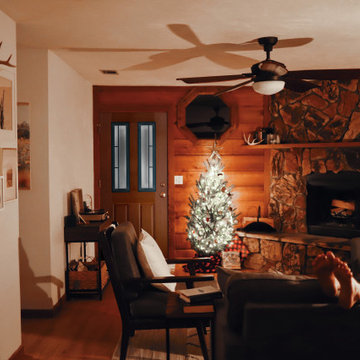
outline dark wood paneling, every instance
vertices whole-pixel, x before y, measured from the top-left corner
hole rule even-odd
[[[128,220],[128,208],[127,204],[114,204],[113,208],[114,220],[120,223]]]
[[[263,186],[263,171],[252,171],[254,172],[246,171],[248,172],[242,171],[237,172],[233,171],[225,172],[229,183],[235,186],[245,186],[249,187],[258,186]],[[198,180],[202,171],[197,171],[199,172],[194,171],[190,172],[191,171],[177,171],[174,175],[182,175],[184,180],[184,186],[194,186],[196,189],[196,180]]]
[[[240,146],[244,144],[244,136],[259,127],[263,126],[264,116],[263,118],[264,108],[263,97],[254,94],[251,89],[242,89],[242,91],[226,94],[228,104],[233,103],[237,111],[237,127],[225,141],[221,143],[220,152],[224,166],[224,171],[229,184],[234,185],[233,194],[233,204],[239,216],[239,223],[243,216],[257,216],[258,205],[263,209],[267,207],[268,202],[265,197],[269,195],[264,189],[265,178],[264,173],[265,166],[264,161],[265,157],[264,152],[253,147]],[[187,222],[185,215],[189,214],[190,207],[188,199],[190,194],[195,195],[197,189],[195,184],[202,172],[206,171],[204,163],[209,156],[213,141],[201,140],[194,143],[188,139],[181,133],[174,131],[173,144],[174,153],[172,167],[175,175],[183,175],[183,185],[174,185],[173,197],[171,201],[173,208],[171,219],[174,224],[173,242],[174,256],[180,256],[191,252],[190,245],[186,238],[186,226]],[[176,128],[175,123],[172,128]]]
[[[194,254],[185,239],[186,220],[184,216],[189,212],[188,199],[190,193],[194,193],[196,189],[195,183],[205,169],[203,163],[209,155],[213,140],[206,140],[190,141],[177,126],[176,107],[183,97],[191,91],[194,87],[94,87],[94,120],[96,129],[97,114],[101,111],[166,111],[168,116],[168,196],[169,256],[174,257],[188,256]],[[247,134],[264,125],[264,97],[257,94],[249,86],[221,96],[232,109],[236,118],[236,127],[221,145],[220,153],[225,166],[224,171],[230,184],[234,184],[234,206],[240,214],[239,222],[243,216],[257,216],[257,206],[262,206],[262,215],[267,214],[268,198],[268,159],[265,154],[264,150],[248,146],[242,146],[244,142],[243,135]],[[184,185],[174,185],[174,175],[183,175]],[[95,150],[95,184],[97,184],[97,168],[99,164]],[[95,132],[95,148],[96,146],[96,130]]]
[[[237,201],[256,200],[262,201],[264,198],[265,191],[262,185],[260,186],[234,186],[233,192],[233,196]],[[192,184],[188,186],[178,185],[175,186],[175,205],[178,209],[178,207],[186,202],[191,193],[194,197],[197,190],[196,185]]]
[[[120,223],[126,221],[130,221],[133,223],[136,230],[139,235],[141,228],[145,229],[150,235],[154,236],[154,204],[152,203],[147,204],[135,203],[114,203],[114,219]]]
[[[230,171],[234,171],[238,172],[241,171],[263,171],[264,168],[263,157],[262,155],[258,156],[254,155],[222,155],[222,161],[224,165],[224,170],[226,173]],[[189,160],[189,155],[182,155],[176,156],[174,160],[175,164],[174,166],[176,171],[188,172],[195,171],[202,172],[206,169],[204,164],[209,156],[208,154],[203,156],[197,155],[191,155],[191,163]]]
[[[155,232],[154,225],[154,204],[142,204],[141,209],[141,227],[154,236]]]
[[[242,137],[238,138],[232,138],[225,141],[221,146],[221,152],[222,156],[231,155],[241,155],[262,156],[265,151],[253,146],[241,146],[244,142]],[[176,155],[187,155],[191,154],[194,155],[198,155],[207,154],[209,151],[209,142],[204,140],[199,142],[194,145],[188,140],[184,138],[180,138],[173,141],[175,147]]]

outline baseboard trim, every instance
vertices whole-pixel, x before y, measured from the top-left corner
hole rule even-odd
[[[60,311],[64,303],[66,298],[65,293],[53,307],[52,309],[23,309],[21,310],[21,314],[22,318],[51,318],[56,316]]]
[[[20,345],[18,349],[10,356],[9,360],[15,360],[18,356],[23,355],[24,351],[24,346],[22,345]]]

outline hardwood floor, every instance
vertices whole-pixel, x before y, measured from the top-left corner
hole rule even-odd
[[[54,318],[40,319],[22,319],[22,340],[24,348],[24,353],[16,357],[15,360],[100,360],[110,360],[121,333],[121,320],[111,285],[109,284],[105,289],[102,302],[95,298],[79,298],[70,300],[65,302],[62,308]]]

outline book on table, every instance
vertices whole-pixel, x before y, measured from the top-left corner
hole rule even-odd
[[[188,289],[178,290],[177,291],[179,295],[180,299],[187,303],[195,304],[196,303],[207,302],[217,298],[221,298],[222,297],[222,293],[218,288],[208,285],[210,286],[206,286]]]

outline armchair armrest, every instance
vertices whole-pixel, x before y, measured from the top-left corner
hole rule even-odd
[[[210,281],[214,280],[214,276],[210,275],[205,275],[207,276],[200,276],[202,277],[194,276],[167,276],[163,277],[145,278],[141,278],[133,279],[128,282],[130,286],[135,287],[139,287],[153,283],[175,283],[173,282],[180,283],[186,283],[187,288],[192,287],[193,287],[193,283],[196,282]]]
[[[214,280],[214,276],[210,275],[198,277],[199,276],[193,276],[189,275],[191,276],[178,276],[158,277],[151,278],[149,279],[145,279],[147,280],[151,283],[168,283],[175,282],[179,283],[180,282],[186,282],[184,283],[192,282],[190,283],[201,281],[199,282],[206,281],[210,281]]]
[[[196,258],[182,258],[166,259],[167,263],[170,264],[182,264],[197,263],[209,261],[212,259],[209,257],[198,257]]]

